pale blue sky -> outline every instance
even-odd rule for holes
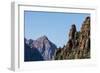
[[[77,30],[79,31],[81,26],[83,22],[86,17],[86,16],[90,16],[90,14],[76,13],[67,13],[51,12],[44,12],[24,11],[24,16],[25,32],[25,38],[30,39],[36,40],[38,38],[44,35],[46,35],[50,41],[57,45],[58,48],[59,46],[63,47],[63,45],[67,43],[68,39],[68,34],[72,24],[76,24]]]

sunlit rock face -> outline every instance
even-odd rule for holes
[[[58,49],[55,54],[55,60],[70,59],[81,59],[90,58],[90,17],[86,17],[85,20],[84,20],[81,28],[80,31],[77,31],[75,23],[74,25],[73,23],[69,31],[69,39],[65,46],[61,48],[58,48]]]

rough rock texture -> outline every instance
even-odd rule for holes
[[[36,49],[41,55],[43,57],[43,60],[52,60],[56,49],[57,49],[56,45],[54,44],[52,42],[48,40],[48,38],[46,36],[43,36],[39,38],[37,40],[33,40],[31,39],[27,41],[27,44],[30,48],[29,49],[32,48],[33,50],[32,50],[34,52],[34,49]],[[39,56],[40,59],[39,60],[42,60],[41,57]],[[33,58],[36,56],[32,57]],[[31,56],[33,56],[32,54]],[[26,47],[26,46],[25,46]],[[38,60],[38,59],[37,60]]]
[[[84,22],[83,23],[81,28],[79,32],[78,30],[77,32],[75,24],[72,25],[70,30],[69,33],[69,39],[66,45],[62,48],[58,48],[58,49],[55,53],[55,57],[54,55],[55,60],[71,59],[81,59],[90,58],[90,17],[86,17]]]
[[[24,51],[24,59],[25,63],[27,61],[39,61],[44,60],[43,57],[39,51],[35,48],[34,49],[29,46],[29,45],[25,43],[24,48],[25,46]]]

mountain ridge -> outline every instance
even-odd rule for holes
[[[26,44],[30,46],[30,48],[35,49],[37,49],[43,58],[43,60],[52,60],[53,58],[53,56],[57,47],[57,46],[48,39],[47,36],[43,35],[45,36],[42,36],[38,38],[35,40],[30,39],[26,41],[28,43]]]

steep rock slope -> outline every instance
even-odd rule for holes
[[[80,30],[81,31],[77,31],[75,24],[72,25],[70,30],[69,33],[69,39],[66,45],[62,48],[58,48],[58,49],[55,53],[55,60],[70,59],[81,59],[90,58],[90,17],[86,17],[84,21]]]
[[[36,40],[31,40],[33,39],[27,40],[25,46],[27,44],[29,46],[29,50],[31,48],[33,50],[30,50],[34,53],[33,54],[37,52],[35,52],[34,52],[34,48],[35,50],[36,51],[37,50],[40,54],[43,59],[40,58],[40,60],[52,60],[56,49],[57,49],[56,45],[51,42],[46,36],[43,36],[41,37]],[[34,58],[33,55],[32,56],[32,58]],[[26,49],[26,46],[25,47]],[[26,54],[26,53],[25,52],[25,54]],[[34,54],[34,56],[35,56],[35,55]],[[39,57],[40,57],[40,56],[39,55]]]

